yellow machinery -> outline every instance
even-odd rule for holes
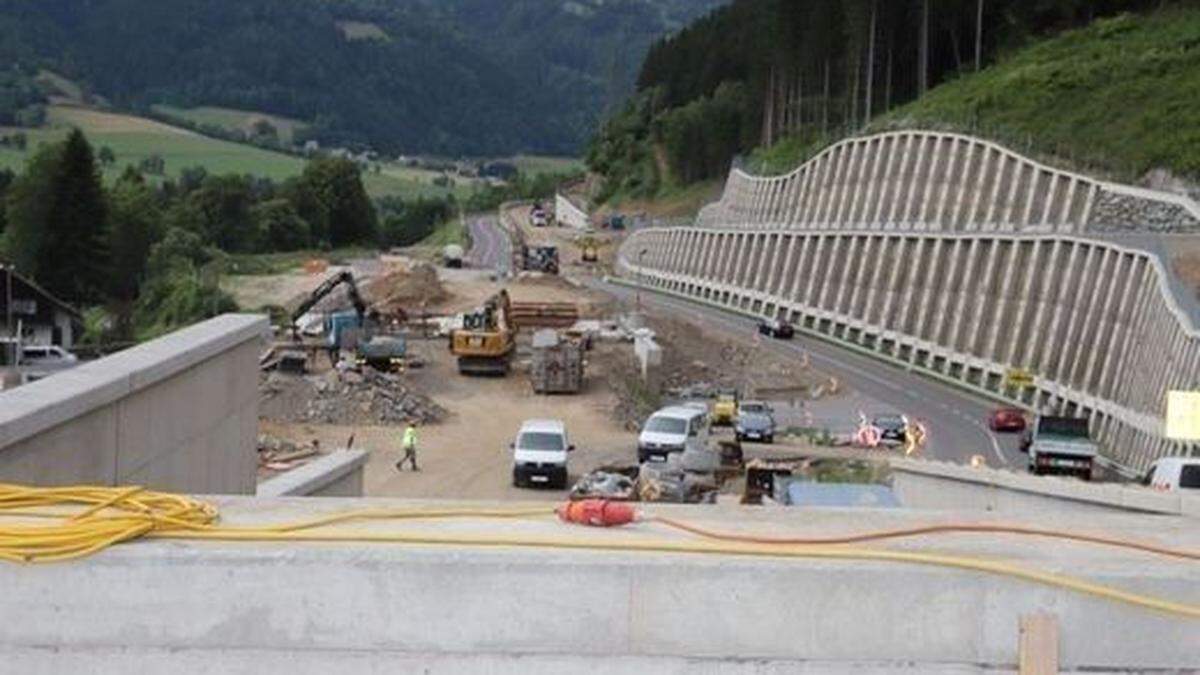
[[[718,391],[716,399],[712,406],[711,417],[711,423],[715,426],[731,426],[735,424],[738,415],[739,399],[739,393],[735,390],[730,389]]]
[[[598,255],[599,243],[592,237],[584,237],[578,242],[581,249],[581,260],[585,263],[594,263],[598,261]]]
[[[486,301],[481,308],[463,315],[463,328],[450,331],[449,342],[450,351],[458,358],[459,372],[463,374],[479,374],[506,375],[509,369],[511,357],[515,350],[515,330],[511,318],[511,304],[507,290],[502,290]]]

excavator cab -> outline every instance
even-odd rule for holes
[[[472,375],[504,375],[508,373],[512,354],[515,350],[515,330],[511,322],[511,303],[506,290],[501,290],[481,307],[463,315],[463,327],[450,332],[450,350],[458,359],[459,373]]]

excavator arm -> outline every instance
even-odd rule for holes
[[[300,318],[343,283],[347,285],[349,298],[358,316],[360,323],[364,320],[367,310],[367,306],[359,292],[353,276],[349,271],[343,271],[338,274],[328,278],[311,293],[298,307],[291,315],[291,321],[293,333],[298,332],[297,323]]]

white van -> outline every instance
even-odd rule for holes
[[[523,422],[515,440],[510,446],[513,453],[513,485],[517,487],[525,487],[535,484],[565,488],[568,480],[568,453],[574,451],[574,446],[569,443],[564,423],[559,420],[528,420]]]
[[[1200,489],[1200,458],[1169,457],[1158,459],[1153,463],[1143,479],[1143,484],[1155,489],[1170,491],[1182,489],[1189,490]]]
[[[682,405],[663,408],[651,415],[643,425],[638,438],[638,463],[653,461],[666,461],[669,454],[682,452],[691,445],[701,449],[706,446],[708,435],[708,415],[705,407],[692,405]]]

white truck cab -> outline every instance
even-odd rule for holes
[[[1158,459],[1153,463],[1143,479],[1143,484],[1158,490],[1168,491],[1181,490],[1200,490],[1200,458],[1167,457]]]
[[[689,445],[700,449],[707,445],[709,426],[707,411],[704,407],[687,404],[663,408],[651,415],[644,424],[638,438],[638,463],[653,461],[665,461],[671,453],[682,453]]]
[[[523,422],[515,440],[510,446],[513,453],[513,486],[524,487],[535,484],[565,488],[568,480],[568,453],[574,450],[568,439],[565,424],[559,420],[537,419]]]

